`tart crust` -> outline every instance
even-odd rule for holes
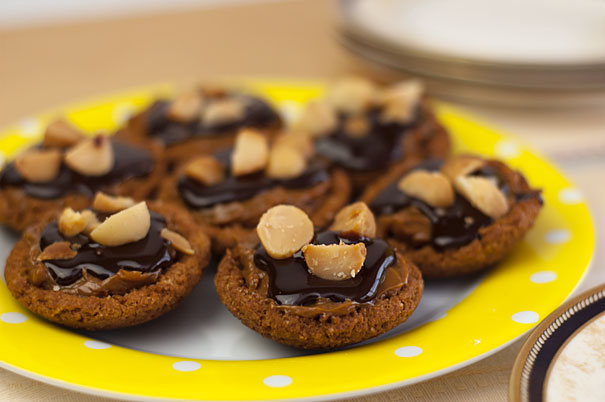
[[[387,228],[398,224],[396,214],[381,216],[377,216],[377,236],[385,239],[395,248],[405,256],[412,260],[420,269],[425,278],[442,278],[462,276],[478,272],[504,259],[531,228],[542,206],[539,196],[535,196],[519,201],[514,200],[507,214],[487,226],[481,227],[478,232],[478,237],[466,245],[456,248],[449,248],[443,251],[436,250],[430,245],[426,245],[419,248],[412,247],[403,239],[393,236]],[[511,169],[502,162],[494,160],[486,160],[487,164],[496,170],[513,194],[521,194],[536,191],[531,188],[522,174]],[[369,204],[382,190],[394,181],[398,179],[414,165],[410,163],[397,167],[373,184],[369,186],[361,196],[361,200]]]
[[[228,310],[245,325],[266,337],[281,343],[303,349],[331,349],[361,342],[384,333],[407,320],[419,303],[424,286],[420,271],[410,262],[397,254],[397,264],[405,264],[408,271],[408,282],[399,289],[387,292],[370,303],[362,303],[346,314],[333,315],[328,312],[316,317],[309,317],[298,315],[288,310],[280,308],[274,300],[248,288],[242,270],[242,253],[250,253],[254,250],[238,247],[228,251],[220,263],[215,278],[215,284],[219,297]]]
[[[15,245],[7,260],[5,272],[6,283],[13,296],[23,305],[31,311],[50,321],[73,328],[92,330],[112,329],[133,326],[154,319],[176,307],[191,291],[201,278],[203,269],[210,261],[210,242],[207,236],[192,223],[187,213],[175,207],[156,202],[149,204],[150,210],[163,214],[169,228],[180,233],[188,239],[194,251],[193,255],[180,255],[180,259],[161,273],[158,280],[152,284],[131,290],[123,295],[113,295],[102,297],[70,294],[37,286],[32,283],[31,275],[40,263],[36,263],[36,258],[41,252],[39,245],[40,235],[45,226],[57,218],[57,213],[50,213],[38,224],[29,228]]]
[[[328,225],[339,210],[349,202],[351,191],[351,186],[347,175],[340,169],[333,169],[328,182],[320,183],[310,188],[296,189],[288,189],[279,187],[260,193],[245,201],[236,201],[222,204],[196,211],[190,209],[191,214],[195,216],[198,223],[211,238],[213,251],[219,255],[223,255],[226,249],[234,247],[240,242],[251,247],[255,245],[258,241],[255,228],[262,214],[271,207],[281,204],[288,204],[296,206],[304,210],[316,227],[323,227]],[[167,202],[174,203],[183,208],[188,208],[181,198],[177,188],[177,181],[182,174],[179,170],[164,182],[158,197]]]
[[[7,226],[16,231],[21,232],[30,226],[39,222],[41,217],[50,211],[60,212],[67,207],[77,210],[85,208],[91,204],[93,198],[77,193],[69,193],[61,197],[53,199],[45,199],[37,198],[27,195],[20,187],[8,187],[0,189],[0,223]],[[100,190],[112,195],[130,197],[136,200],[144,200],[156,191],[165,174],[165,163],[163,153],[163,147],[158,144],[149,144],[143,147],[151,153],[154,162],[153,169],[148,176],[130,178]],[[124,141],[127,145],[140,146],[140,144]]]

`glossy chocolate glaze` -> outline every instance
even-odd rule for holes
[[[363,266],[356,277],[339,281],[328,280],[317,277],[310,273],[301,250],[289,258],[280,260],[274,259],[267,254],[263,247],[259,245],[254,255],[255,266],[268,273],[269,280],[267,292],[267,296],[273,299],[281,305],[296,306],[312,306],[319,300],[329,300],[333,302],[341,302],[350,301],[358,303],[370,302],[378,295],[380,286],[384,280],[387,269],[396,263],[396,253],[383,240],[363,238],[357,239],[350,239],[339,236],[336,232],[326,231],[316,235],[313,244],[338,244],[341,240],[347,244],[362,242],[366,245],[367,255]]]
[[[474,207],[463,197],[456,193],[454,203],[447,208],[436,208],[419,199],[408,196],[398,188],[398,179],[380,192],[369,205],[376,215],[390,215],[408,207],[415,207],[419,210],[431,221],[432,227],[429,244],[437,250],[443,250],[450,247],[459,247],[469,243],[479,236],[478,229],[492,223],[494,220]],[[471,174],[496,179],[502,191],[506,194],[508,190],[493,168],[486,165]],[[418,165],[413,169],[423,169],[431,171],[435,171],[439,169],[443,162],[438,160],[429,160]]]
[[[102,176],[84,176],[70,169],[62,163],[58,176],[50,182],[42,183],[27,182],[16,169],[13,163],[9,163],[0,174],[0,188],[13,187],[20,187],[28,196],[44,199],[52,199],[61,197],[69,193],[78,193],[91,197],[98,191],[124,180],[131,178],[147,176],[152,172],[154,162],[151,154],[145,150],[112,140],[112,145],[114,153],[114,165],[110,172]]]
[[[224,181],[212,186],[206,186],[191,178],[184,176],[178,180],[177,187],[181,197],[188,206],[195,209],[207,208],[217,204],[247,200],[262,192],[278,187],[293,189],[308,188],[330,179],[326,161],[316,159],[311,162],[303,174],[293,179],[274,179],[269,177],[262,171],[242,176],[232,176],[228,172]],[[226,168],[229,172],[231,150],[224,150],[214,155]]]
[[[344,123],[347,116],[342,114],[339,117],[339,123],[337,129],[329,135],[319,138],[316,142],[316,149],[317,153],[326,157],[346,169],[358,171],[366,171],[384,168],[402,157],[402,148],[401,144],[404,136],[410,130],[423,118],[421,108],[417,109],[415,117],[410,124],[390,123],[382,123],[379,117],[382,110],[378,107],[365,112],[370,126],[367,135],[357,138],[348,135],[344,129]]]
[[[121,270],[145,273],[157,273],[174,262],[174,258],[169,249],[169,243],[159,235],[161,230],[166,227],[165,219],[157,213],[150,211],[151,217],[151,224],[149,232],[146,237],[138,241],[119,246],[104,246],[91,240],[87,235],[81,234],[71,237],[66,237],[59,232],[57,222],[51,223],[43,229],[40,240],[40,246],[42,250],[47,246],[55,242],[67,241],[71,243],[80,245],[74,258],[67,260],[49,260],[44,262],[52,278],[58,285],[67,286],[74,283],[83,276],[83,271],[99,279],[105,279],[113,276]],[[104,217],[99,216],[100,220]]]
[[[266,128],[276,123],[281,119],[268,103],[257,97],[240,94],[232,94],[226,95],[240,99],[245,102],[244,115],[239,119],[231,122],[218,125],[208,125],[198,121],[194,121],[190,123],[181,123],[168,119],[167,111],[171,101],[163,100],[159,100],[153,103],[148,110],[147,115],[147,124],[148,134],[160,140],[167,145],[175,144],[194,137],[203,137],[217,135],[226,132],[232,132],[244,127]]]

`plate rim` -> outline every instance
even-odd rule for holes
[[[509,381],[509,400],[512,402],[531,402],[530,395],[524,393],[522,384],[528,380],[527,376],[533,371],[533,361],[529,361],[531,352],[538,353],[542,347],[541,342],[546,342],[551,335],[547,332],[555,333],[560,327],[556,323],[560,318],[565,322],[573,318],[574,314],[566,317],[571,311],[575,312],[580,311],[597,301],[605,299],[605,284],[600,284],[570,298],[550,314],[533,329],[523,344],[515,359]],[[595,315],[589,320],[585,322],[560,344],[557,353],[559,353],[566,342],[573,338],[583,326],[599,315]],[[589,299],[601,294],[599,299],[589,303]],[[552,360],[549,364],[549,370],[552,363]],[[546,374],[545,382],[548,376],[548,373]]]

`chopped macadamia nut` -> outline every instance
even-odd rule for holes
[[[292,147],[300,151],[307,159],[313,156],[314,152],[314,146],[312,138],[308,134],[304,132],[297,131],[293,131],[277,136],[274,140],[273,147],[288,146]]]
[[[65,241],[60,242],[55,242],[51,244],[46,247],[37,258],[38,261],[57,260],[68,260],[74,258],[78,253],[72,249],[69,242]]]
[[[266,172],[269,177],[280,179],[291,179],[299,176],[306,170],[306,159],[304,155],[300,150],[288,145],[273,146],[269,155],[269,161],[267,167]]]
[[[362,268],[366,257],[367,251],[364,243],[358,243],[349,245],[341,242],[340,244],[322,245],[318,245],[308,244],[302,248],[306,264],[312,274],[323,279],[330,280],[344,280],[354,278]]]
[[[147,236],[151,223],[149,211],[145,202],[141,202],[133,206],[110,216],[98,226],[90,233],[90,237],[95,241],[103,245],[110,246],[117,246],[138,241]]]
[[[57,147],[62,148],[70,147],[81,141],[84,137],[81,132],[66,121],[62,119],[58,119],[49,124],[46,129],[43,142],[44,147],[49,148]]]
[[[338,212],[330,229],[331,230],[338,232],[342,235],[347,236],[363,237],[372,238],[376,236],[376,224],[374,215],[364,202],[356,202],[345,207]]]
[[[82,141],[68,150],[64,158],[66,164],[73,170],[83,175],[90,176],[101,176],[110,172],[114,164],[114,154],[112,145],[109,139],[103,135],[97,135],[96,137]]]
[[[415,170],[405,176],[399,181],[398,186],[400,190],[408,195],[419,199],[434,207],[449,207],[454,201],[454,192],[451,184],[446,176],[439,172],[431,172],[424,170]]]
[[[88,224],[86,217],[70,208],[65,208],[61,214],[58,221],[58,228],[61,233],[67,237],[71,237],[76,235],[85,230]]]
[[[364,137],[369,134],[370,128],[370,122],[365,116],[361,115],[354,115],[346,118],[344,125],[344,129],[347,135],[353,138],[360,138]]]
[[[330,90],[328,96],[329,102],[339,111],[350,114],[358,114],[362,113],[376,102],[377,96],[377,89],[373,83],[360,77],[350,77],[339,80],[335,83]]]
[[[404,124],[410,122],[413,118],[418,104],[424,91],[424,87],[420,81],[414,80],[410,80],[398,84],[387,89],[383,92],[381,97],[383,109],[380,117],[383,122],[395,122]]]
[[[295,125],[296,130],[306,133],[313,137],[319,137],[330,134],[332,132],[338,127],[338,119],[336,111],[331,105],[324,101],[311,101],[304,108],[299,119]]]
[[[163,228],[160,233],[161,237],[169,241],[172,246],[178,251],[184,254],[189,255],[193,255],[194,251],[191,246],[187,239],[178,233],[177,233],[166,228]]]
[[[485,165],[485,161],[479,158],[472,156],[464,155],[451,158],[445,162],[441,168],[442,173],[446,175],[453,183],[458,176],[465,176],[479,169]]]
[[[59,172],[61,165],[62,156],[60,151],[55,149],[45,150],[32,150],[27,151],[16,158],[14,162],[14,166],[16,169],[28,182],[39,183],[49,182],[56,178]]]
[[[314,229],[313,224],[305,212],[296,207],[288,205],[279,205],[270,209],[263,214],[257,226],[257,233],[262,244],[267,253],[272,257],[276,259],[284,259],[290,257],[304,246],[310,242],[314,235]]]
[[[169,105],[167,113],[168,118],[174,121],[185,123],[193,122],[199,118],[203,100],[201,94],[196,91],[192,91],[183,93],[173,100],[171,104]]]
[[[211,186],[217,184],[225,179],[225,167],[215,158],[211,156],[201,156],[194,159],[188,163],[184,171],[185,175],[198,182],[207,186]]]
[[[93,209],[99,212],[108,213],[114,213],[125,209],[135,205],[135,201],[129,197],[115,196],[111,196],[106,194],[102,192],[97,192],[94,198],[93,203]]]
[[[209,102],[208,105],[203,109],[201,118],[203,123],[210,126],[224,124],[237,121],[244,118],[245,106],[240,99],[225,98]]]
[[[84,210],[79,213],[84,217],[85,221],[86,219],[87,224],[83,232],[88,235],[100,224],[100,222],[94,212],[90,210]]]
[[[236,137],[234,149],[231,155],[231,171],[232,175],[237,176],[249,174],[258,171],[263,170],[267,164],[268,160],[269,149],[267,139],[260,133],[251,129],[243,129]]]
[[[470,202],[473,206],[486,215],[494,219],[498,219],[506,214],[509,208],[507,200],[502,192],[493,181],[487,178],[478,176],[458,176],[454,182],[455,189]]]

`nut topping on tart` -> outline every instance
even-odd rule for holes
[[[110,246],[117,246],[137,241],[144,238],[148,233],[150,226],[150,214],[145,202],[141,202],[133,206],[110,216],[90,233],[91,239],[103,245]]]
[[[380,96],[383,109],[380,117],[382,121],[386,123],[395,122],[405,124],[413,120],[417,106],[424,91],[424,87],[420,81],[416,80],[408,80],[395,85],[383,90]]]
[[[189,255],[193,255],[194,251],[191,246],[188,240],[178,233],[177,233],[166,228],[161,229],[161,237],[169,241],[172,246],[178,251],[182,252],[184,254]]]
[[[63,119],[57,119],[48,125],[46,129],[43,141],[44,147],[49,148],[56,147],[63,148],[70,147],[81,141],[84,137],[81,132],[67,122]]]
[[[60,151],[55,149],[50,149],[48,150],[29,150],[18,156],[15,160],[14,165],[17,170],[28,182],[39,183],[49,182],[56,178],[60,170],[62,156]]]
[[[266,171],[267,175],[272,178],[283,179],[288,179],[297,177],[303,173],[306,169],[306,158],[302,151],[290,145],[278,145],[272,147],[269,154],[269,159]]]
[[[457,177],[461,176],[465,176],[479,169],[485,165],[485,161],[483,159],[469,155],[462,155],[453,157],[446,161],[441,168],[441,172],[447,176],[450,181],[454,182]]]
[[[341,209],[336,216],[330,229],[340,233],[346,236],[365,237],[372,238],[376,236],[376,224],[374,215],[364,202],[356,202]]]
[[[376,103],[378,91],[374,84],[370,81],[359,77],[349,77],[337,81],[332,87],[328,96],[329,102],[339,111],[352,114],[358,114]]]
[[[292,132],[287,132],[276,137],[273,141],[273,147],[285,146],[289,146],[294,148],[302,152],[305,158],[311,158],[314,154],[314,144],[312,139],[307,133],[299,131],[290,131]]]
[[[364,263],[367,253],[366,248],[364,243],[348,244],[341,243],[339,244],[321,245],[307,244],[302,249],[306,263],[312,274],[323,279],[330,280],[342,280],[354,278],[362,267]]]
[[[58,223],[58,227],[60,232],[64,235],[68,237],[72,237],[76,235],[85,230],[89,222],[86,216],[79,212],[75,212],[72,208],[65,208],[62,212],[59,218]]]
[[[103,135],[97,135],[96,137],[84,140],[75,145],[67,151],[64,157],[65,163],[73,170],[81,174],[88,176],[101,176],[110,172],[114,164],[114,155],[112,146],[109,139]]]
[[[465,176],[460,176],[455,179],[454,184],[456,190],[466,198],[472,205],[485,214],[493,219],[497,219],[503,216],[507,213],[509,208],[508,203],[503,193],[493,181],[485,177]]]
[[[296,129],[309,134],[313,137],[319,137],[330,133],[337,128],[338,120],[335,109],[328,103],[324,101],[312,101],[307,104],[303,110],[300,118],[296,124]]]
[[[252,129],[244,129],[237,135],[233,152],[231,156],[231,171],[234,176],[244,175],[258,171],[263,170],[267,164],[268,160],[269,148],[266,137]]]
[[[245,106],[241,100],[228,98],[213,101],[206,106],[202,112],[201,119],[205,124],[212,125],[219,125],[237,121],[244,117]]]
[[[314,234],[314,229],[313,224],[305,212],[296,207],[288,205],[279,205],[269,209],[269,210],[263,214],[257,226],[257,233],[260,240],[267,253],[272,257],[276,259],[282,259],[290,257],[311,241]]]
[[[419,199],[434,207],[449,207],[454,201],[454,192],[451,183],[445,175],[439,172],[431,172],[424,170],[415,170],[405,176],[399,181],[398,186],[401,191],[411,196]]]
[[[183,93],[173,100],[167,111],[168,118],[174,121],[185,123],[193,122],[199,118],[203,100],[200,94],[196,91],[191,91]]]
[[[211,186],[225,180],[225,168],[222,163],[212,156],[201,156],[190,161],[185,168],[185,175],[207,186]]]
[[[106,194],[102,192],[98,192],[95,196],[93,202],[93,209],[99,212],[108,213],[114,213],[125,209],[135,205],[135,201],[131,197],[111,196]]]

